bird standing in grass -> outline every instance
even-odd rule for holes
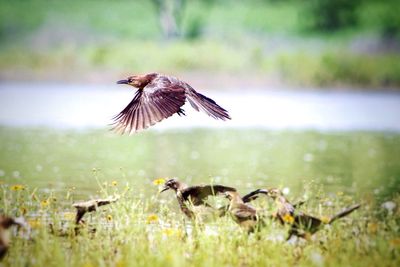
[[[234,188],[221,185],[206,185],[188,186],[181,182],[176,179],[171,179],[166,181],[163,188],[160,193],[170,189],[174,190],[181,210],[186,216],[192,219],[196,218],[198,210],[197,207],[207,207],[212,208],[206,201],[209,196],[215,196],[215,195],[229,191],[236,191],[236,189]]]
[[[286,199],[281,190],[274,188],[272,189],[259,189],[253,192],[267,195],[273,199],[278,207],[276,213],[273,215],[283,224],[290,224],[291,226],[289,232],[288,241],[293,235],[301,237],[306,238],[321,229],[322,225],[326,224],[330,224],[338,219],[343,217],[351,213],[362,205],[357,204],[347,208],[338,213],[333,216],[324,218],[319,218],[300,212],[295,212],[295,206],[293,205]]]
[[[215,101],[197,92],[188,84],[174,77],[163,75],[156,73],[151,73],[146,75],[136,76],[131,76],[126,79],[118,81],[117,84],[126,84],[134,87],[138,89],[132,101],[119,114],[114,117],[115,130],[122,133],[130,133],[139,131],[145,129],[154,124],[175,114],[182,115],[186,115],[182,107],[187,100],[196,111],[202,111],[215,119],[219,119],[224,120],[231,119],[227,111],[216,103]]]
[[[230,201],[228,210],[231,215],[236,222],[242,227],[250,233],[257,229],[259,227],[263,225],[263,221],[258,214],[255,208],[243,202],[243,200],[240,196],[236,191],[228,191],[224,194]]]

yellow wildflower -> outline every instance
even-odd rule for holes
[[[180,235],[181,237],[181,231],[179,229],[169,228],[164,228],[163,230],[162,228],[162,233],[167,236],[171,236],[175,235],[179,237]]]
[[[117,181],[113,180],[115,181],[112,181],[112,184],[111,182],[112,186],[117,186]]]
[[[338,197],[339,196],[343,196],[345,194],[341,191],[340,191],[336,193]]]
[[[107,221],[111,222],[113,218],[112,217],[111,215],[107,215],[106,220],[107,218]]]
[[[43,200],[40,202],[40,206],[43,208],[47,207],[49,205],[49,201],[47,200]]]
[[[20,184],[15,184],[17,185],[13,185],[9,188],[13,191],[17,191],[24,190],[25,188],[24,186]]]
[[[41,226],[41,222],[40,219],[35,218],[37,219],[32,219],[28,220],[28,222],[29,226],[33,229],[39,228]]]
[[[288,223],[292,224],[294,221],[294,217],[289,214],[285,214],[283,217],[283,220]]]
[[[165,183],[167,181],[163,178],[157,178],[159,179],[155,179],[153,182],[154,185],[161,185]]]
[[[168,236],[170,236],[174,234],[174,229],[170,228],[166,228],[162,230],[162,233]]]
[[[375,234],[378,230],[378,224],[376,223],[368,223],[368,232],[371,234]]]
[[[327,216],[323,216],[320,218],[323,223],[328,224],[330,222],[331,218]]]
[[[146,220],[147,225],[148,224],[158,221],[158,216],[156,214],[152,214],[148,216]]]

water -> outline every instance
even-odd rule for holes
[[[216,92],[212,91],[203,93],[212,98],[229,111],[233,119],[228,122],[216,121],[203,114],[194,111],[188,104],[184,107],[188,117],[183,118],[176,115],[152,127],[157,130],[200,127],[225,128],[244,128],[249,127],[267,129],[293,129],[297,130],[310,129],[325,131],[369,130],[378,131],[400,131],[400,93],[333,91],[297,91],[274,90],[260,91],[250,91]],[[111,122],[111,118],[125,107],[133,97],[134,91],[124,86],[111,85],[107,86],[81,85],[2,83],[0,87],[0,125],[21,127],[28,126],[42,126],[60,128],[106,128]]]

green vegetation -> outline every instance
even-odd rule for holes
[[[115,180],[122,184],[127,182],[142,189],[157,177],[179,177],[190,182],[204,182],[212,179],[244,189],[252,189],[256,180],[264,185],[290,186],[295,192],[301,191],[305,182],[311,180],[324,185],[331,191],[343,190],[347,193],[361,195],[379,188],[380,196],[389,196],[400,190],[399,178],[400,172],[400,137],[395,134],[385,133],[339,133],[323,134],[312,132],[271,132],[259,130],[198,130],[179,132],[170,131],[161,133],[149,131],[133,136],[122,136],[109,132],[85,132],[38,130],[23,130],[4,128],[0,131],[0,167],[6,174],[3,178],[7,183],[16,182],[25,183],[33,187],[46,187],[50,182],[53,189],[61,190],[74,186],[94,192],[97,187],[92,171],[93,168],[98,169],[97,175],[100,180]]]
[[[14,216],[24,214],[32,228],[32,241],[19,236],[12,236],[12,244],[4,262],[6,266],[199,266],[322,266],[376,266],[396,266],[399,261],[400,185],[400,136],[396,134],[357,132],[350,133],[272,132],[257,130],[195,130],[179,132],[169,131],[161,133],[149,131],[133,136],[118,136],[110,132],[98,131],[85,132],[2,128],[0,132],[0,155],[1,185],[0,210]],[[363,204],[360,210],[317,233],[313,240],[292,244],[282,241],[288,230],[270,222],[258,235],[246,235],[228,216],[206,223],[205,227],[193,226],[189,234],[184,221],[172,192],[157,195],[158,187],[151,182],[157,178],[174,176],[191,184],[215,182],[237,187],[242,194],[259,187],[277,186],[291,189],[288,196],[290,200],[308,199],[302,210],[318,216],[330,215],[344,207],[359,202]],[[74,211],[70,204],[76,201],[115,194],[123,196],[118,202],[101,208],[99,212],[85,215],[86,224],[76,237],[74,233]],[[264,197],[253,203],[255,207],[264,208],[267,214],[273,210],[273,204]],[[391,210],[381,204],[389,200],[398,206]],[[227,201],[221,197],[215,204],[222,205]],[[95,227],[96,233],[90,232]]]
[[[13,1],[0,0],[0,74],[3,79],[20,80],[63,80],[86,81],[98,78],[117,76],[122,73],[158,71],[168,73],[192,72],[208,76],[229,75],[263,79],[267,83],[276,80],[298,86],[339,86],[346,85],[373,88],[400,87],[400,57],[396,47],[400,23],[395,12],[398,1],[385,0],[378,3],[366,0],[352,1],[350,9],[348,1],[311,1],[307,4],[297,0],[274,1],[253,0],[249,1],[185,1],[180,13],[181,21],[180,25],[181,39],[165,40],[154,1],[130,1],[126,0],[110,1],[45,1],[41,0]],[[329,10],[329,16],[323,12]]]

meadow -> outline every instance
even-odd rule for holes
[[[120,136],[105,130],[61,130],[1,127],[0,132],[0,170],[1,188],[0,209],[6,214],[25,217],[32,229],[29,239],[14,232],[9,252],[2,262],[7,266],[250,266],[397,266],[400,260],[400,195],[400,137],[397,133],[361,132],[271,131],[253,129],[229,130],[198,129],[160,132],[150,130],[133,136]],[[172,192],[158,193],[159,186],[153,183],[155,179],[177,177],[188,184],[215,183],[235,186],[242,195],[259,187],[278,187],[285,190],[288,198],[294,202],[301,199],[307,200],[301,210],[316,216],[328,216],[355,203],[361,203],[362,207],[349,216],[321,230],[309,241],[285,242],[287,229],[269,221],[259,233],[248,235],[227,216],[201,224],[193,224],[183,217]],[[114,195],[121,196],[120,200],[85,216],[86,225],[76,235],[74,221],[75,211],[72,207],[73,202]],[[266,198],[260,198],[251,204],[269,215],[274,209],[274,204]],[[219,197],[211,203],[218,206],[228,204],[225,198]]]

